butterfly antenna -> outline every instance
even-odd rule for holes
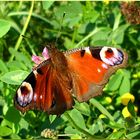
[[[60,38],[62,27],[65,15],[67,14],[64,12],[63,15],[62,19],[60,23],[60,27],[56,38],[55,45],[56,46],[59,36]]]

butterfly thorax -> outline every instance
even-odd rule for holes
[[[64,73],[68,71],[68,64],[66,58],[63,53],[63,52],[60,51],[56,48],[51,49],[49,50],[49,54],[51,59],[52,65],[52,67],[58,71],[58,72],[63,73]]]

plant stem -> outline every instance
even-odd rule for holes
[[[96,107],[105,115],[113,122],[114,122],[114,119],[112,115],[99,103],[96,99],[92,98],[90,101],[90,103],[94,104],[92,105]]]
[[[24,35],[26,31],[31,17],[33,10],[34,4],[34,0],[32,0],[31,5],[28,16],[27,18],[24,26],[18,39],[15,46],[15,50],[19,50],[18,49],[21,43],[23,37],[21,36]],[[12,61],[14,57],[14,55],[12,55],[10,59],[10,61]]]
[[[46,18],[39,15],[35,13],[31,13],[31,17],[32,16],[41,20],[47,23],[48,23],[53,26],[52,22],[46,19]],[[21,15],[19,16],[24,15],[28,15],[28,12],[24,11],[20,12],[12,12],[8,14],[9,17],[14,16]]]
[[[76,48],[80,46],[78,45],[80,45],[89,38],[96,33],[102,29],[103,28],[98,29],[100,28],[95,28],[95,30],[94,30],[84,38],[74,47]]]

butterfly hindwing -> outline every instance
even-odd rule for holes
[[[50,67],[50,60],[48,60],[46,64],[46,65],[39,66],[38,68],[33,70],[25,80],[24,80],[19,88],[16,93],[14,101],[16,108],[18,108],[21,112],[25,113],[24,112],[30,109],[40,109],[45,111],[51,106],[52,98],[52,94],[50,94],[51,90],[51,84],[50,84],[52,80],[51,78]],[[48,98],[47,102],[45,102],[46,98]]]
[[[53,107],[49,110],[50,114],[58,114],[58,115],[63,113],[66,110],[71,109],[74,104],[74,100],[73,100],[71,92],[72,90],[72,85],[70,81],[71,81],[70,77],[68,75],[67,79],[64,75],[64,78],[63,75],[59,73],[56,72],[58,71],[55,71],[56,75],[56,76],[53,82],[53,89],[54,101],[55,103]]]

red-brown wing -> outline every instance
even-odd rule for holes
[[[127,61],[127,55],[121,50],[120,50],[113,48],[108,47],[98,48],[86,47],[86,48],[68,53],[65,54],[67,58],[69,69],[70,69],[73,76],[73,86],[74,92],[73,92],[76,96],[77,98],[80,102],[89,100],[90,98],[98,95],[101,94],[103,88],[107,82],[112,73],[113,73],[118,69],[125,66]]]
[[[14,101],[15,105],[17,109],[24,113],[25,112],[31,109],[40,109],[45,111],[51,107],[53,95],[51,93],[52,88],[51,83],[53,78],[51,72],[51,66],[49,60],[48,62],[47,60],[46,65],[44,65],[39,68],[32,71],[27,78],[23,81],[21,85],[18,89],[15,96]]]
[[[48,110],[49,114],[55,114],[59,115],[63,113],[65,111],[69,109],[71,109],[74,104],[74,102],[73,98],[71,94],[72,88],[72,84],[71,84],[72,82],[70,77],[68,76],[66,79],[65,75],[63,78],[63,73],[59,73],[58,71],[55,71],[56,75],[55,79],[53,81],[53,90],[54,100],[53,98],[54,105]]]
[[[44,111],[49,113],[47,114],[54,114],[58,115],[63,113],[66,110],[72,108],[73,102],[73,100],[71,94],[71,90],[68,79],[67,81],[61,80],[64,78],[59,78],[64,75],[62,75],[53,68],[52,69],[51,62],[48,61],[50,60],[47,60],[47,63],[40,66],[36,69],[30,73],[30,74],[23,82],[17,91],[14,101],[15,105],[17,109],[24,113],[25,112],[31,109],[43,110]]]

